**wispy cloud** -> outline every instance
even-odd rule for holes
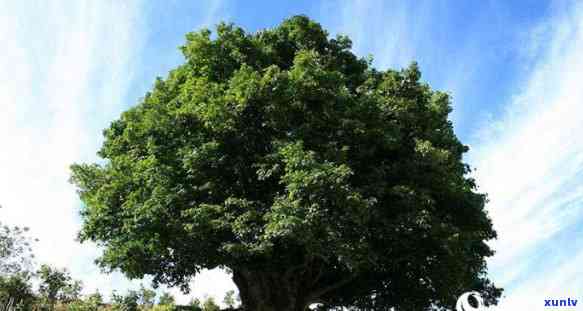
[[[371,1],[347,1],[323,2],[321,6],[322,22],[335,33],[347,34],[354,42],[353,51],[362,56],[374,55],[375,65],[381,68],[399,68],[415,60],[415,33],[422,25],[416,25],[411,22],[408,5],[404,2],[397,2],[391,3],[385,1],[375,0]],[[420,4],[420,15],[424,14],[424,7]],[[419,16],[419,21],[423,22],[427,20]]]
[[[492,244],[498,253],[489,263],[495,279],[508,290],[499,310],[544,310],[544,299],[567,297],[578,299],[583,292],[583,281],[574,277],[583,275],[583,270],[578,265],[583,257],[582,243],[577,240],[583,220],[583,140],[580,135],[583,131],[583,58],[583,6],[579,4],[555,8],[555,14],[539,27],[533,29],[531,43],[526,44],[528,55],[537,57],[530,63],[533,67],[512,100],[508,103],[506,112],[481,132],[470,155],[470,161],[477,169],[476,176],[481,189],[489,194],[490,200],[488,206],[500,239]]]
[[[141,43],[139,17],[140,5],[132,1],[116,4],[112,2],[22,2],[4,1],[0,15],[0,43],[4,55],[0,60],[0,72],[2,79],[0,86],[0,202],[4,207],[0,212],[3,222],[30,227],[32,235],[41,240],[35,245],[36,261],[70,268],[76,278],[82,278],[88,290],[114,288],[122,277],[101,275],[92,263],[97,253],[96,247],[89,245],[80,245],[74,240],[79,227],[78,213],[80,204],[73,188],[68,182],[68,166],[74,162],[93,159],[101,138],[100,131],[118,113],[132,79],[132,67]]]
[[[95,154],[101,143],[101,132],[137,95],[129,88],[150,83],[155,77],[138,76],[145,71],[137,67],[145,64],[163,67],[165,63],[143,58],[142,50],[145,40],[158,39],[150,33],[146,4],[136,1],[115,2],[111,1],[87,2],[25,2],[3,1],[0,16],[0,44],[3,56],[0,60],[0,153],[0,204],[4,206],[0,213],[3,222],[30,227],[32,235],[40,239],[35,248],[38,262],[70,268],[74,277],[84,281],[86,293],[98,289],[107,296],[114,290],[123,291],[135,287],[139,281],[130,282],[119,273],[102,274],[92,261],[100,255],[100,250],[93,244],[80,244],[74,239],[80,227],[79,210],[81,204],[72,185],[68,183],[70,163],[97,161]],[[226,290],[234,287],[226,274],[219,271],[206,271],[192,283],[195,296],[210,295],[220,299]],[[192,23],[207,28],[225,18],[226,8],[223,1],[215,1],[201,7]],[[173,290],[180,302],[185,304],[189,298]],[[173,46],[163,58],[179,52]],[[170,68],[163,68],[163,72],[154,73],[163,77]]]

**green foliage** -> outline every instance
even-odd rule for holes
[[[190,303],[189,301],[189,306],[190,306],[192,311],[202,311],[202,305],[201,301],[197,298],[193,298],[195,299],[191,299]]]
[[[81,281],[75,280],[70,280],[68,284],[62,289],[62,292],[59,298],[60,301],[66,303],[78,300],[80,299],[81,289],[82,291],[82,285]]]
[[[90,304],[99,306],[100,305],[103,303],[103,297],[99,291],[97,289],[96,292],[87,296],[86,301],[88,301]]]
[[[230,267],[245,307],[256,311],[300,309],[315,301],[324,302],[323,308],[348,307],[376,309],[425,310],[432,306],[452,308],[459,293],[474,289],[480,291],[489,303],[495,303],[502,292],[487,279],[485,258],[494,253],[485,242],[497,236],[484,209],[486,195],[479,193],[462,156],[469,149],[459,141],[447,116],[452,110],[448,94],[433,90],[420,80],[421,74],[416,63],[403,70],[378,71],[350,51],[351,41],[342,35],[331,40],[320,25],[301,15],[286,20],[278,27],[250,34],[233,25],[219,24],[215,37],[207,30],[188,34],[182,50],[186,61],[163,79],[158,79],[140,103],[126,111],[104,131],[105,140],[99,153],[105,164],[73,164],[72,178],[84,203],[81,241],[95,241],[106,248],[99,262],[103,268],[118,269],[134,279],[153,274],[155,283],[178,285],[187,290],[190,279],[202,269]]]
[[[26,226],[22,228],[17,226],[12,227],[0,224],[0,274],[5,275],[22,273],[23,272],[28,272],[32,269],[34,257],[31,246],[34,241],[26,235],[29,230]]]
[[[139,302],[143,307],[148,308],[153,306],[156,297],[156,293],[154,290],[144,287],[143,284],[140,284],[139,295]]]
[[[98,311],[100,308],[103,301],[102,295],[97,291],[94,293],[89,295],[83,299],[78,299],[70,302],[66,304],[68,311]]]
[[[214,298],[210,297],[208,297],[203,301],[202,306],[202,310],[205,311],[220,311],[220,307],[216,304]]]
[[[227,291],[223,300],[223,302],[226,306],[233,309],[236,303],[235,291],[231,290],[230,290],[228,291]]]
[[[7,276],[0,276],[0,305],[5,308],[9,305],[14,307],[18,310],[30,310],[35,300],[35,296],[32,289],[31,282],[31,274],[24,272],[20,272]]]
[[[32,243],[37,240],[31,239],[26,233],[30,230],[26,227],[10,226],[0,224],[0,307],[4,309],[29,310],[31,309],[36,298],[31,287],[31,281],[34,273],[32,272],[34,256],[32,252]]]
[[[72,302],[78,300],[82,289],[82,285],[80,281],[74,280],[71,277],[69,272],[65,269],[59,269],[46,265],[42,265],[37,273],[40,280],[39,293],[44,304],[46,305],[52,310],[55,304],[58,300],[64,303]]]
[[[77,300],[67,304],[66,306],[68,311],[97,311],[97,308],[92,308],[94,307],[85,301],[81,300]]]
[[[131,290],[125,295],[120,295],[114,292],[112,296],[112,309],[115,311],[139,311],[138,305],[139,306],[140,295],[138,291]]]
[[[160,296],[158,304],[159,303],[161,305],[173,305],[175,304],[175,300],[173,296],[170,293],[166,292],[165,292]]]
[[[101,294],[97,292],[88,296],[84,299],[78,299],[67,304],[68,311],[98,311],[100,308],[103,301]]]
[[[150,309],[148,310],[152,311],[174,311],[175,309],[175,305],[173,304],[157,304],[159,305],[155,305]]]

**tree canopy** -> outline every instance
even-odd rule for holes
[[[67,269],[59,269],[43,264],[37,273],[40,280],[39,289],[39,293],[41,296],[44,303],[49,306],[49,310],[54,310],[54,307],[57,301],[69,303],[79,299],[82,288],[82,284],[79,280],[74,280]]]
[[[119,269],[132,279],[152,274],[155,284],[163,283],[188,289],[188,281],[202,269],[229,268],[239,289],[243,306],[248,310],[305,310],[311,303],[319,303],[322,309],[345,307],[380,310],[426,310],[432,307],[452,309],[458,296],[469,289],[481,292],[489,303],[495,303],[501,291],[488,280],[485,258],[494,253],[485,242],[497,236],[485,211],[486,195],[477,192],[475,181],[469,177],[470,167],[462,161],[468,148],[459,141],[448,118],[451,108],[450,97],[421,81],[421,73],[416,63],[403,70],[379,70],[351,52],[351,41],[345,36],[330,37],[319,24],[304,16],[294,16],[276,27],[251,34],[231,24],[219,24],[214,35],[208,29],[187,34],[182,50],[186,62],[159,79],[139,103],[123,113],[104,132],[104,144],[97,154],[105,160],[103,164],[73,164],[71,176],[83,202],[81,240],[98,242],[105,250],[98,263],[105,268]]]
[[[21,273],[30,273],[33,267],[34,256],[32,250],[32,243],[38,240],[30,238],[27,234],[30,228],[26,227],[10,226],[0,223],[0,276],[4,276]]]

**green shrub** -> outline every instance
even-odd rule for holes
[[[159,305],[155,305],[149,310],[154,311],[175,311],[175,309],[176,309],[174,304],[157,304]]]
[[[113,304],[112,309],[115,311],[137,311],[139,310],[138,306],[138,302],[141,296],[135,291],[130,291],[124,296],[113,293]]]

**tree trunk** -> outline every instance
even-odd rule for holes
[[[245,269],[238,269],[233,271],[233,281],[238,287],[242,303],[245,311],[303,311],[308,310],[309,301],[307,301],[307,293],[303,292],[308,288],[302,288],[301,279],[296,275],[286,275],[286,273],[266,271],[252,271]]]

